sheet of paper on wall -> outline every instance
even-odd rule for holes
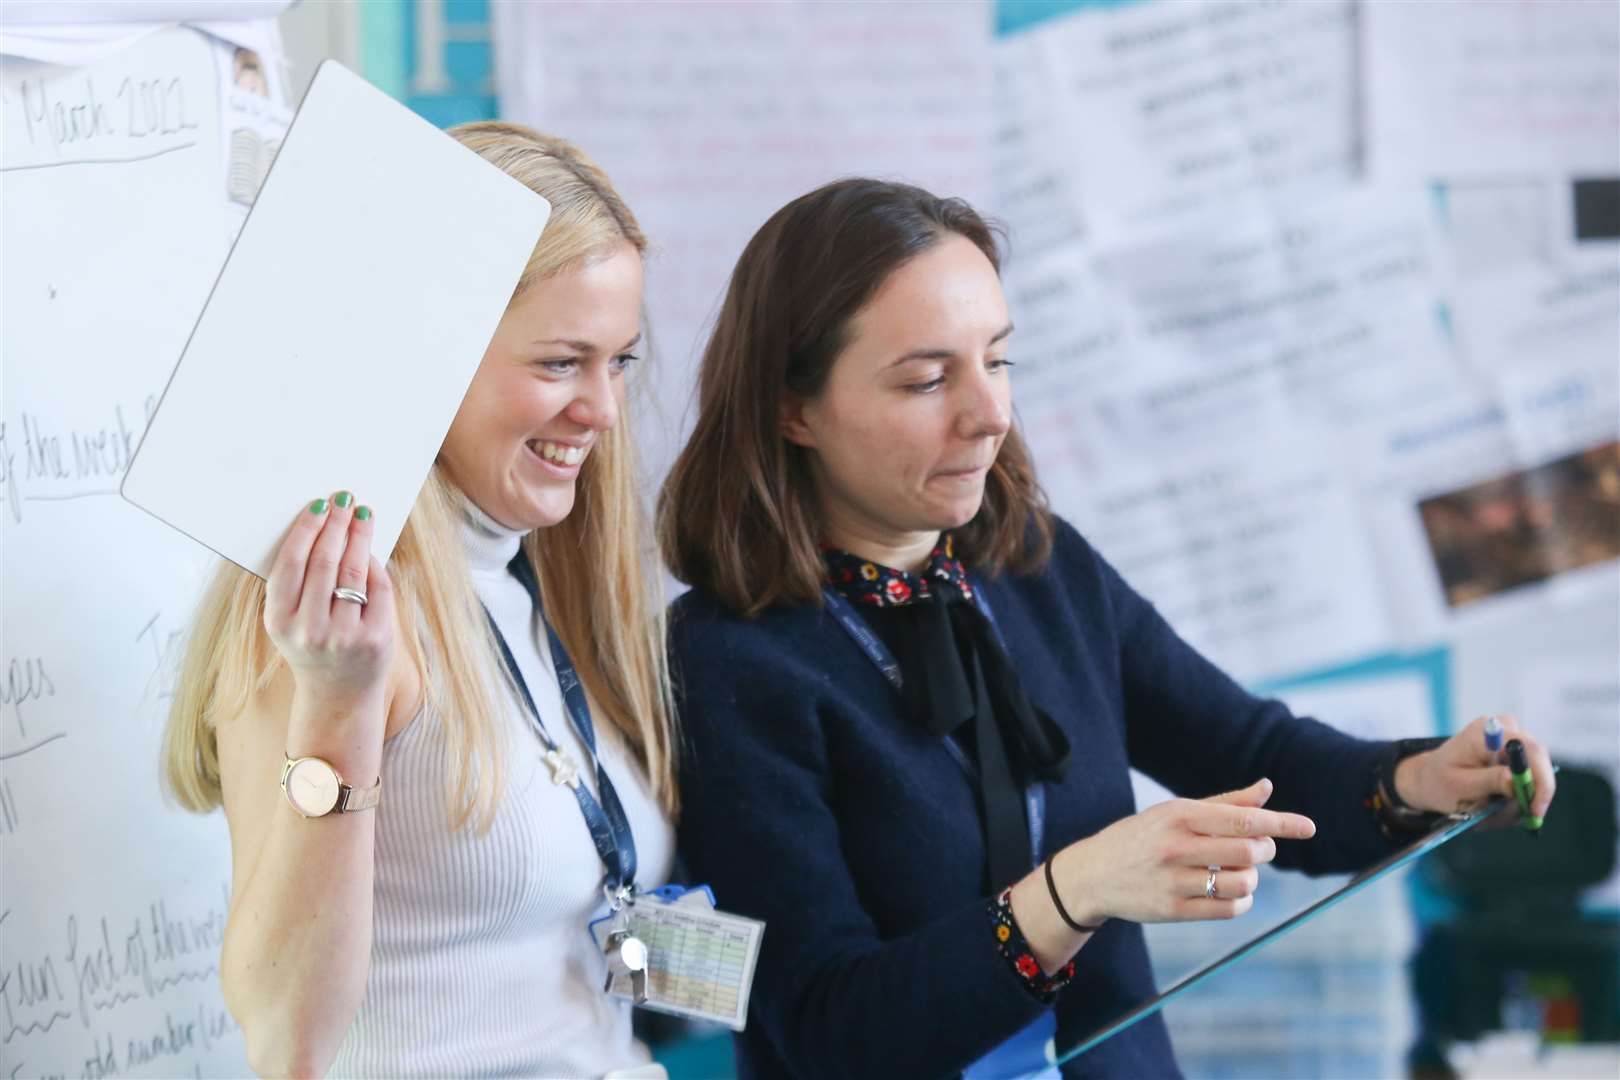
[[[1620,169],[1620,29],[1613,4],[1571,0],[1542,0],[1533,4],[1461,4],[1375,3],[1361,5],[1368,158],[1371,174],[1378,180],[1614,176]]]
[[[1353,493],[1335,462],[1305,441],[1210,449],[1182,460],[1114,464],[1076,488],[1049,474],[1044,481],[1057,510],[1068,518],[1187,641],[1240,680],[1253,681],[1354,659],[1387,648],[1393,640],[1378,569]]]
[[[1434,187],[1443,209],[1445,235],[1450,245],[1459,282],[1488,278],[1549,261],[1557,245],[1555,234],[1559,186],[1548,180],[1490,178],[1449,182]]]
[[[1498,377],[1501,398],[1519,461],[1528,467],[1620,438],[1620,368],[1615,364],[1616,351],[1607,363],[1587,356],[1548,354],[1540,365],[1524,365],[1507,370]]]
[[[1604,774],[1620,793],[1620,681],[1612,654],[1594,654],[1584,658],[1576,657],[1538,661],[1525,668],[1519,680],[1519,715],[1546,746],[1557,763],[1587,767]],[[1620,865],[1613,874],[1585,896],[1588,906],[1620,908]]]
[[[1106,243],[1166,217],[1224,215],[1240,203],[1263,208],[1347,187],[1358,171],[1354,65],[1355,5],[1347,0],[1300,4],[1236,4],[1197,0],[1170,4],[1133,4],[1083,10],[1031,30],[1053,65],[1073,166],[1078,170],[1083,216],[1090,234]]]
[[[994,134],[991,145],[994,191],[993,212],[1008,230],[1008,251],[1003,270],[1021,269],[1053,248],[1071,247],[1085,236],[1076,184],[1078,165],[1059,119],[1056,101],[1058,92],[1050,60],[1032,33],[998,37],[992,46],[994,69]]]
[[[342,488],[353,491],[377,515],[373,553],[385,562],[550,211],[545,201],[352,73],[330,60],[321,66],[189,341],[123,484],[124,497],[239,565],[264,577],[285,529],[303,504]]]
[[[1547,262],[1525,263],[1490,276],[1460,281],[1454,289],[1450,307],[1458,338],[1470,364],[1483,372],[1500,372],[1559,359],[1611,363],[1620,352],[1620,266],[1569,267]]]
[[[239,232],[285,136],[293,111],[288,102],[284,59],[277,36],[264,34],[265,40],[258,48],[223,39],[215,39],[216,67],[219,79],[220,111],[224,152],[222,193],[226,209],[226,228],[232,240]]]
[[[1141,359],[1132,353],[1121,318],[1121,299],[1095,274],[1090,260],[1079,246],[1067,245],[1009,263],[1003,274],[1003,286],[1010,314],[1016,328],[1009,355],[1017,358],[1013,383],[1016,406],[1027,415],[1073,399],[1084,402],[1097,390],[1122,377]]]
[[[1338,454],[1352,471],[1365,457],[1365,445],[1405,409],[1447,397],[1467,381],[1441,318],[1441,298],[1448,275],[1427,204],[1417,192],[1363,192],[1320,199],[1311,207],[1263,215],[1235,215],[1199,229],[1165,229],[1099,256],[1095,268],[1123,311],[1133,363],[1094,385],[1076,388],[1115,432],[1120,451],[1132,456],[1193,450],[1275,427],[1299,433]]]
[[[1301,442],[1338,468],[1352,487],[1386,482],[1385,445],[1403,416],[1472,389],[1441,316],[1446,267],[1428,204],[1419,193],[1360,192],[1326,197],[1314,206],[1271,215],[1235,215],[1216,226],[1160,228],[1094,257],[1070,246],[1009,267],[1005,285],[1017,326],[1015,400],[1050,487],[1084,492],[1098,473],[1161,461],[1169,467],[1241,443]]]

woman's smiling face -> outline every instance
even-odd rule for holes
[[[627,243],[604,256],[578,263],[531,285],[507,307],[441,449],[439,459],[454,484],[481,509],[506,527],[526,530],[547,527],[564,519],[573,507],[576,480],[597,439],[617,422],[624,400],[624,370],[640,337],[643,270],[640,254]]]

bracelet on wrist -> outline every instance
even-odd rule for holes
[[[988,908],[997,950],[1029,994],[1044,1004],[1050,1004],[1058,992],[1073,980],[1076,970],[1075,960],[1070,959],[1049,976],[1041,969],[1012,912],[1010,886],[989,902]]]
[[[1065,924],[1078,933],[1095,933],[1101,926],[1102,922],[1092,925],[1081,924],[1070,915],[1061,901],[1055,882],[1053,867],[1053,857],[1049,857],[1044,864],[1044,874],[1050,897],[1058,914]]]

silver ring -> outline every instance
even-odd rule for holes
[[[1216,881],[1217,867],[1209,867],[1204,890],[1204,898],[1213,900],[1217,898],[1216,885]]]
[[[363,606],[367,606],[368,598],[363,591],[342,587],[334,588],[333,595],[335,599],[353,602]]]

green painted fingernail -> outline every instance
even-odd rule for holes
[[[324,513],[326,506],[326,500],[322,498],[318,498],[311,503],[308,509],[311,514],[318,515]]]
[[[365,521],[370,519],[372,515],[372,511],[368,506],[362,505],[356,510],[355,514],[356,520]]]
[[[334,496],[333,500],[336,505],[341,508],[345,508],[349,506],[352,501],[353,497],[351,493],[347,491],[340,491]]]

